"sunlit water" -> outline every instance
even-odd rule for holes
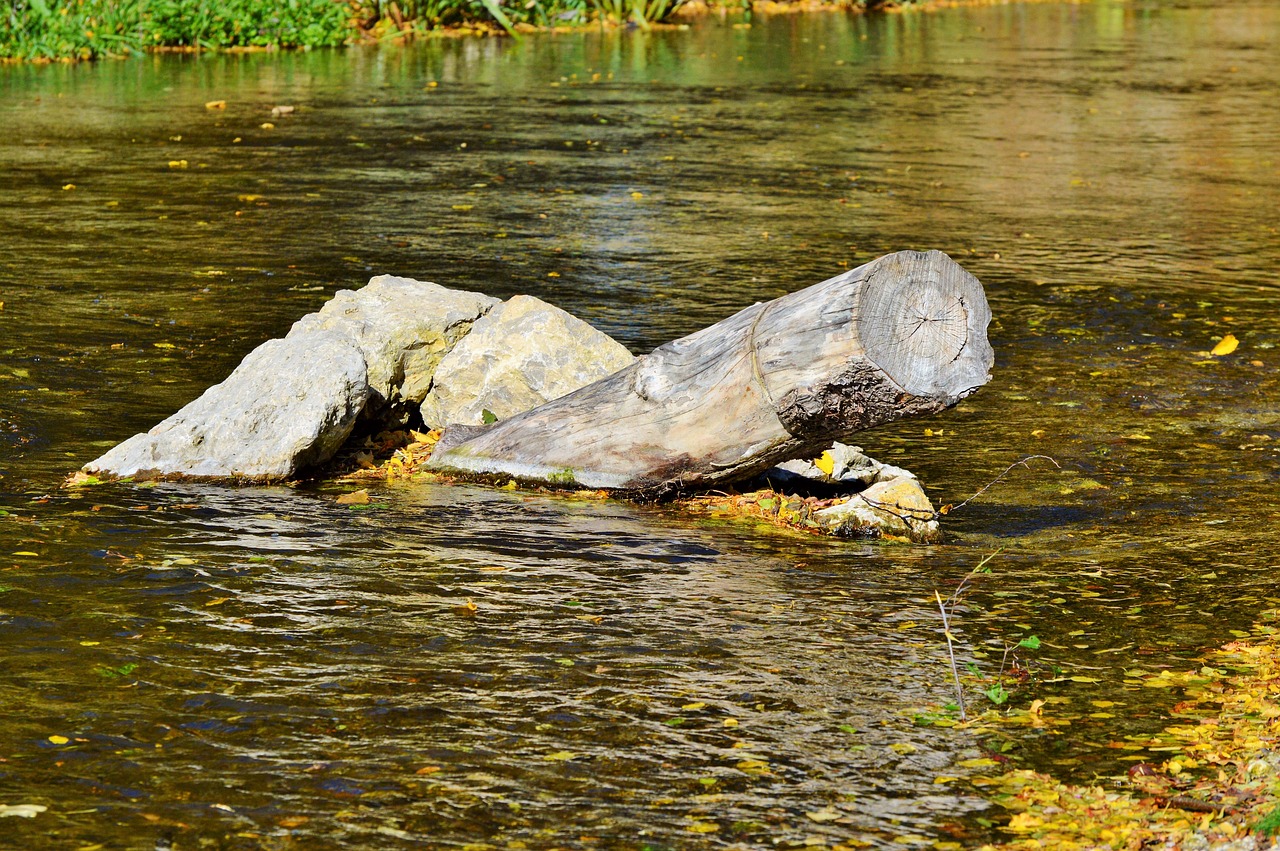
[[[1268,3],[1028,5],[866,18],[829,15],[757,21],[749,30],[710,19],[687,31],[534,37],[313,54],[152,58],[70,67],[0,69],[0,648],[0,804],[44,804],[38,817],[0,819],[0,848],[216,848],[682,848],[981,840],[987,811],[961,762],[988,754],[1077,780],[1124,770],[1109,742],[1159,727],[1167,695],[1124,685],[1125,669],[1183,668],[1280,600],[1277,578],[1280,258],[1280,5]],[[368,509],[335,505],[333,488],[100,487],[78,494],[58,489],[62,475],[177,409],[334,292],[388,271],[502,296],[530,292],[584,317],[639,352],[893,249],[945,249],[984,282],[994,313],[995,379],[956,411],[860,435],[871,454],[916,470],[938,502],[959,502],[1026,455],[1053,456],[1018,469],[945,521],[952,540],[937,547],[875,546],[797,537],[655,507],[457,486],[386,487]],[[1012,699],[1055,698],[1054,712],[1086,716],[1099,698],[1120,707],[1048,733],[1014,730],[998,741],[912,722],[953,699],[934,589],[947,593],[997,548],[955,613],[961,656],[993,674],[1006,645],[1036,634],[1042,647],[1020,654],[1038,676]],[[1241,341],[1233,355],[1206,354],[1229,331]]]

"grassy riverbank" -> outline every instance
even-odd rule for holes
[[[725,11],[747,15],[816,8],[863,9],[913,4],[918,0],[782,0],[544,0],[290,0],[228,0],[215,4],[191,0],[16,0],[0,13],[0,61],[70,61],[132,55],[154,50],[309,48],[418,37],[441,33],[501,33],[613,23],[646,27],[679,16]]]

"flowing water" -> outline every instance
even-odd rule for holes
[[[1280,461],[1280,235],[1280,4],[1253,2],[1030,4],[869,17],[831,15],[700,22],[686,30],[562,35],[280,55],[154,57],[79,66],[0,67],[0,804],[48,807],[33,818],[0,818],[0,848],[673,848],[979,842],[998,815],[964,779],[984,754],[1077,780],[1123,772],[1115,742],[1159,728],[1169,694],[1134,686],[1125,670],[1185,669],[1280,601],[1274,546]],[[915,470],[938,502],[960,502],[1024,456],[1040,455],[946,518],[949,542],[922,548],[840,542],[685,516],[671,508],[445,485],[387,486],[366,509],[335,504],[335,486],[240,488],[170,484],[61,490],[62,476],[219,382],[247,352],[341,290],[387,271],[502,296],[530,292],[587,319],[638,352],[901,247],[944,249],[984,282],[993,312],[994,381],[952,412],[859,435],[869,453]],[[1046,699],[1072,726],[1014,731],[998,741],[912,721],[954,698],[934,589],[950,595],[984,557],[997,552],[954,610],[961,658],[994,675],[1007,645],[1034,634],[1042,645],[1018,654],[1036,676],[1011,701]],[[1208,354],[1227,332],[1240,341],[1234,354]]]

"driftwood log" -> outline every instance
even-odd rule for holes
[[[754,305],[717,324],[660,347],[619,372],[568,395],[488,427],[448,427],[429,463],[432,469],[564,486],[618,490],[629,496],[659,499],[748,479],[785,460],[810,456],[858,431],[911,415],[937,413],[957,403],[987,382],[994,357],[985,333],[991,315],[981,284],[941,251],[893,253],[819,284],[766,303]]]

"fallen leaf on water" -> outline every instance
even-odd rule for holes
[[[215,100],[213,101],[209,101],[204,104],[204,108],[211,110],[218,110],[225,109],[227,105],[225,100]]]
[[[546,755],[544,759],[552,761],[569,761],[574,759],[578,756],[576,753],[568,751],[558,751]]]
[[[417,770],[414,774],[421,775],[428,775],[440,772],[442,770],[440,766],[425,766]]]
[[[211,607],[220,605],[228,601],[231,597],[220,597],[209,601],[204,604],[205,607]]]
[[[40,813],[47,811],[47,807],[43,805],[33,804],[4,805],[0,803],[0,818],[9,817],[16,817],[33,818]]]
[[[478,610],[477,606],[472,600],[468,599],[465,604],[454,607],[454,612],[459,615],[465,617],[474,617]]]
[[[703,834],[717,832],[719,829],[719,825],[708,822],[695,822],[686,829],[692,832]]]
[[[643,193],[636,191],[630,193],[630,197],[635,200],[640,200],[644,198]]]
[[[682,705],[681,709],[688,711],[696,711],[705,708],[706,704],[703,702],[694,702]]]
[[[281,827],[289,829],[301,826],[310,821],[309,817],[305,816],[290,816],[280,818],[276,823]]]
[[[1225,356],[1235,351],[1239,344],[1238,340],[1233,334],[1227,333],[1221,340],[1211,351],[1211,354],[1215,356]]]
[[[841,817],[841,813],[828,807],[821,810],[809,812],[805,812],[806,817],[812,821],[821,823],[835,820]]]
[[[361,489],[348,493],[339,495],[336,500],[336,504],[353,505],[361,505],[370,503],[370,497],[367,489]]]

